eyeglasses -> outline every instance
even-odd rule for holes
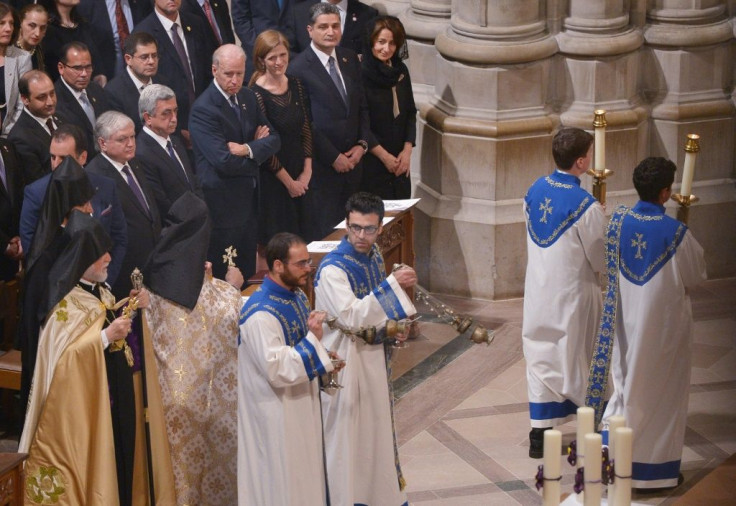
[[[309,268],[313,265],[313,260],[310,256],[310,258],[294,262],[290,262],[286,264],[289,265],[295,265],[300,268],[304,269]]]
[[[152,54],[134,55],[134,58],[138,58],[142,61],[147,61],[151,60],[154,61],[159,59],[159,55],[156,53],[150,53]]]
[[[354,234],[359,235],[364,231],[367,236],[371,236],[377,233],[379,226],[372,225],[366,226],[362,226],[355,224],[351,224],[347,226]]]
[[[66,67],[72,70],[77,73],[82,73],[83,71],[87,71],[88,73],[92,72],[94,68],[92,64],[84,65],[79,65],[71,66],[66,64],[62,64]]]

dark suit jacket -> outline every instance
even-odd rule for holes
[[[210,0],[210,4],[212,9],[215,21],[219,29],[222,40],[222,44],[235,43],[235,38],[233,30],[229,7],[226,0]],[[209,24],[209,22],[203,9],[197,0],[182,0],[181,11],[190,13],[199,17],[206,25],[210,29],[208,33],[211,33],[213,38],[212,42],[216,48],[219,44],[215,35]]]
[[[134,121],[136,134],[141,132],[142,125],[138,110],[138,103],[140,96],[140,92],[130,77],[127,70],[111,80],[105,87],[104,90],[107,96],[111,109],[124,113]],[[152,79],[153,83],[159,84],[160,80],[156,75]]]
[[[379,14],[376,9],[356,0],[348,0],[348,8],[341,40],[340,47],[352,49],[358,54],[362,53],[367,22]],[[297,53],[303,51],[310,46],[311,41],[307,29],[310,20],[309,11],[311,6],[321,0],[304,0],[293,5],[288,21],[288,32],[291,36],[290,41],[292,51]]]
[[[161,222],[153,191],[150,187],[140,166],[134,158],[128,162],[143,192],[150,209],[150,217],[143,208],[123,177],[117,170],[102,154],[98,154],[86,167],[87,173],[103,175],[114,180],[127,226],[128,242],[118,278],[112,286],[112,291],[118,299],[127,296],[132,287],[129,274],[137,267],[141,269],[145,265],[150,253],[159,239],[161,230]]]
[[[160,78],[162,83],[170,87],[175,92],[179,111],[178,116],[178,124],[181,129],[187,129],[189,114],[192,105],[189,99],[186,74],[181,61],[168,34],[156,15],[152,13],[134,28],[134,32],[144,31],[152,35],[156,40],[158,45],[159,63],[157,74]],[[214,49],[211,37],[208,32],[210,28],[196,16],[186,12],[180,12],[182,27],[181,31],[184,35],[192,70],[195,88],[195,96],[199,96],[206,88],[212,79],[211,60]]]
[[[90,182],[95,188],[95,193],[91,200],[93,211],[93,216],[101,223],[112,240],[113,244],[111,251],[112,259],[108,268],[108,283],[114,283],[120,271],[127,244],[127,227],[115,183],[111,178],[87,172]],[[36,229],[47,190],[52,175],[51,173],[25,187],[19,227],[21,240],[25,252],[29,252]]]
[[[19,218],[22,199],[19,161],[16,155],[13,145],[6,140],[0,138],[0,153],[5,167],[6,181],[7,187],[0,182],[0,280],[9,280],[13,278],[18,269],[18,262],[11,259],[4,254],[10,240],[19,235]]]
[[[18,120],[9,133],[8,140],[14,145],[21,164],[22,186],[25,186],[51,172],[50,157],[49,149],[51,138],[50,134],[24,109]],[[53,116],[54,123],[58,125],[64,122],[57,116]]]
[[[232,0],[232,17],[236,32],[247,54],[248,60],[252,59],[252,52],[255,39],[262,31],[269,29],[275,29],[284,33],[288,40],[292,40],[292,35],[289,31],[288,18],[295,0],[284,0],[280,10],[277,0]]]
[[[338,179],[338,173],[331,167],[339,154],[346,152],[362,140],[374,145],[373,137],[370,131],[369,113],[362,85],[360,64],[356,54],[351,50],[338,47],[335,52],[349,100],[349,108],[345,105],[340,94],[330,76],[313,50],[309,48],[298,55],[289,66],[289,74],[300,79],[309,94],[311,105],[314,151],[312,188],[330,184]],[[351,177],[359,177],[359,171],[355,170],[346,173]]]
[[[94,62],[96,72],[107,76],[110,81],[116,74],[115,44],[113,30],[107,10],[106,2],[102,0],[81,0],[77,8],[78,13],[90,24],[93,39],[102,58]],[[133,20],[133,26],[128,27],[132,33],[135,26],[153,11],[153,4],[151,0],[128,0]]]
[[[94,137],[94,128],[78,101],[66,85],[62,82],[63,78],[59,77],[54,86],[56,91],[57,101],[57,105],[56,112],[65,123],[70,123],[75,125],[82,129],[85,134],[87,145],[87,151],[92,157],[97,150],[97,146]],[[107,96],[102,87],[93,81],[91,81],[85,91],[93,107],[95,113],[95,117],[99,117],[103,113],[112,109]]]
[[[170,136],[175,152],[181,160],[186,176],[182,169],[182,165],[172,159],[166,150],[152,137],[145,131],[141,131],[136,140],[136,159],[140,164],[150,185],[154,192],[158,208],[162,218],[166,217],[171,206],[179,197],[187,191],[191,191],[199,197],[204,198],[196,175],[192,167],[186,150],[181,142],[175,134]]]

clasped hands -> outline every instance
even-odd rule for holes
[[[337,172],[342,173],[348,172],[356,167],[365,153],[363,146],[357,144],[345,153],[340,153],[333,163],[333,167]]]

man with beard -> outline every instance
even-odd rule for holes
[[[326,504],[326,496],[321,419],[317,377],[333,370],[331,359],[321,342],[324,313],[310,312],[307,298],[302,290],[311,271],[311,260],[305,242],[292,233],[278,233],[265,246],[269,273],[262,285],[246,303],[241,312],[238,360],[238,495],[239,505],[288,504]]]

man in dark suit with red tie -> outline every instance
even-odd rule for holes
[[[338,46],[341,37],[339,12],[334,5],[322,2],[314,4],[311,9],[312,14],[309,29],[312,44],[296,57],[289,66],[290,75],[300,78],[308,92],[311,105],[314,149],[313,172],[307,206],[312,209],[311,236],[324,237],[344,218],[344,206],[350,196],[358,191],[362,173],[362,156],[376,143],[370,131],[368,107],[362,86],[360,63],[355,52]]]
[[[259,107],[254,93],[243,85],[246,58],[242,49],[234,45],[222,45],[213,55],[212,69],[214,80],[198,99],[192,109],[190,125],[198,175],[213,225],[207,259],[212,262],[215,276],[224,279],[227,267],[221,261],[225,248],[235,246],[238,254],[237,263],[246,279],[254,273],[256,256],[259,165],[278,151],[282,142]]]
[[[188,124],[190,110],[194,101],[204,90],[211,80],[210,65],[213,50],[213,38],[209,34],[210,28],[197,16],[187,12],[180,12],[182,0],[154,0],[154,12],[135,27],[134,32],[147,32],[155,38],[158,45],[159,62],[158,75],[161,79],[161,83],[167,85],[175,91],[179,108],[178,121],[182,136],[187,145],[190,144]]]
[[[226,0],[183,0],[181,10],[198,16],[201,20],[205,21],[211,30],[215,47],[218,47],[223,44],[235,43],[235,36],[233,30],[229,6]]]
[[[87,166],[86,170],[90,173],[103,175],[114,180],[127,225],[128,242],[118,278],[112,286],[112,290],[116,297],[124,297],[132,288],[130,274],[136,267],[143,268],[161,233],[161,222],[154,194],[139,163],[135,159],[136,142],[134,126],[132,120],[123,114],[116,111],[108,111],[96,119],[95,134],[100,152]]]
[[[144,127],[137,137],[136,144],[136,158],[140,163],[148,181],[154,192],[160,214],[163,218],[167,215],[172,204],[185,192],[191,191],[201,198],[204,197],[184,146],[175,132],[177,127],[177,103],[174,91],[164,85],[154,84],[145,88],[141,94],[139,104],[144,123]]]

